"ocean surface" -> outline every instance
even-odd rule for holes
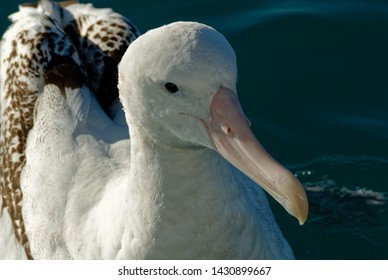
[[[116,0],[112,1],[94,0],[95,7],[110,7],[128,17],[143,32],[155,27],[178,20],[197,21],[211,25],[225,35],[236,51],[239,69],[238,93],[245,112],[252,122],[255,135],[275,158],[294,172],[306,187],[310,202],[310,214],[306,223],[302,226],[271,199],[272,206],[281,229],[293,248],[297,259],[388,259],[388,1],[380,0],[318,0],[310,1],[266,0],[235,0],[158,1],[154,0],[130,1]],[[8,24],[7,16],[17,9],[17,5],[25,1],[0,1],[0,33],[4,32]]]

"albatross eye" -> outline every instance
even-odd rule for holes
[[[166,90],[170,93],[175,93],[179,91],[178,87],[174,84],[169,82],[167,83],[165,83],[164,86]]]

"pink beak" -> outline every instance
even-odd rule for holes
[[[261,145],[255,137],[249,127],[250,123],[243,111],[236,95],[233,91],[227,88],[221,87],[212,100],[210,108],[211,114],[211,119],[207,126],[209,134],[213,141],[217,151],[228,161],[258,184],[265,190],[292,215],[297,218],[301,225],[306,221],[308,214],[308,201],[304,189],[295,176],[272,158]]]

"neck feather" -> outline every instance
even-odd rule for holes
[[[247,220],[235,220],[231,228],[231,219],[241,215],[252,219],[248,203],[243,203],[246,199],[240,189],[229,164],[215,152],[208,149],[190,150],[174,149],[155,144],[138,135],[132,133],[130,178],[129,183],[130,194],[132,198],[135,224],[142,224],[143,228],[138,233],[148,233],[147,243],[149,249],[140,257],[159,258],[206,258],[219,256],[228,257],[236,257],[238,253],[236,249],[237,245],[225,241],[240,235],[246,224]]]

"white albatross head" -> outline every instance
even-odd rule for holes
[[[176,22],[147,32],[132,43],[123,57],[119,67],[119,90],[129,127],[135,127],[141,134],[154,142],[174,148],[193,149],[206,147],[216,151],[232,164],[261,186],[291,214],[297,218],[300,224],[304,224],[308,214],[308,203],[304,189],[294,175],[274,160],[258,142],[249,128],[250,124],[243,112],[236,94],[237,67],[235,53],[225,37],[209,26],[193,22]]]

